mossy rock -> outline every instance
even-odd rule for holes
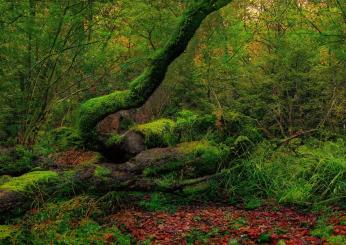
[[[173,120],[167,119],[161,119],[148,123],[135,126],[132,130],[143,135],[144,137],[146,146],[148,147],[167,146],[173,143],[173,133],[172,133],[175,126],[175,122]]]
[[[0,190],[16,192],[25,192],[29,190],[39,184],[46,183],[57,179],[59,175],[55,172],[51,171],[36,171],[34,172],[30,172],[21,176],[13,178],[1,185],[0,186]]]

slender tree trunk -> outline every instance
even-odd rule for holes
[[[169,65],[178,57],[183,53],[191,39],[203,20],[211,13],[221,8],[231,2],[231,0],[195,0],[190,5],[183,15],[179,24],[164,48],[157,50],[152,57],[150,63],[147,68],[143,71],[141,75],[131,82],[128,90],[122,91],[116,91],[110,94],[89,100],[82,104],[80,108],[79,123],[79,129],[87,147],[94,147],[98,145],[97,136],[95,130],[98,123],[107,116],[120,110],[124,110],[138,107],[143,105],[161,83],[163,81]]]

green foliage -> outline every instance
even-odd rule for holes
[[[267,142],[260,143],[247,159],[241,160],[228,171],[228,178],[225,182],[228,190],[231,195],[267,197],[276,197],[279,202],[286,203],[305,204],[320,203],[329,203],[343,202],[346,193],[345,178],[346,171],[345,164],[345,139],[340,139],[333,141],[322,142],[315,139],[311,139],[302,145],[294,145],[282,146],[278,149],[273,145]]]
[[[56,172],[50,171],[33,171],[35,172],[30,172],[21,176],[12,178],[8,181],[1,185],[0,186],[0,190],[12,191],[17,192],[24,192],[29,191],[37,185],[42,184],[48,184],[50,181],[57,180],[58,175]]]
[[[203,136],[205,134],[210,130],[216,129],[215,128],[216,116],[211,114],[212,115],[207,115],[199,114],[189,110],[183,110],[177,113],[176,125],[174,133],[178,137],[180,142],[200,140]]]
[[[334,245],[345,244],[346,242],[346,237],[341,235],[336,235],[338,236],[332,236],[328,237],[327,241],[328,243],[329,244]]]
[[[112,135],[107,139],[106,144],[107,147],[115,146],[120,144],[122,140],[122,137],[121,136],[117,134],[114,134]]]
[[[251,210],[254,209],[259,208],[262,204],[262,200],[258,198],[254,197],[250,198],[249,197],[245,199],[244,202],[245,206],[244,204],[245,209]]]
[[[222,118],[224,126],[223,130],[224,130],[225,134],[229,136],[227,140],[228,142],[233,144],[234,146],[248,148],[247,145],[254,144],[262,140],[262,136],[259,131],[255,123],[254,119],[253,119],[238,112],[229,110],[227,110],[223,113]]]
[[[16,175],[27,172],[31,170],[37,166],[36,160],[34,155],[32,151],[21,145],[18,145],[14,148],[10,149],[6,152],[0,155],[0,175],[5,175],[3,174],[12,175]]]
[[[54,152],[66,150],[70,148],[78,148],[82,146],[82,140],[77,130],[73,128],[65,127],[60,127],[51,131],[45,132],[41,132],[38,138],[38,143],[34,146],[34,150],[39,154],[43,155],[47,155]]]
[[[94,175],[97,177],[102,178],[104,178],[109,177],[112,172],[111,169],[101,166],[99,166],[97,165],[95,169]]]
[[[271,235],[267,233],[262,233],[264,234],[261,234],[258,240],[258,241],[260,244],[265,243],[269,243],[271,240]]]
[[[4,240],[10,238],[13,234],[14,233],[15,233],[17,229],[13,226],[9,225],[0,225],[0,243]]]
[[[130,192],[123,192],[111,191],[106,194],[98,199],[98,202],[102,210],[113,211],[117,211],[122,208],[122,207],[127,205],[132,201],[143,198],[143,194],[142,193]]]
[[[152,193],[149,199],[140,201],[140,206],[145,209],[151,211],[165,211],[174,213],[175,212],[177,208],[176,203],[174,203],[173,198],[168,195],[163,194],[158,192],[153,192],[155,193]]]

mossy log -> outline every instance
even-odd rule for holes
[[[91,99],[82,104],[80,108],[79,123],[79,127],[80,133],[86,145],[92,148],[97,148],[99,142],[95,130],[98,123],[107,116],[118,111],[136,108],[144,104],[145,102],[162,82],[169,66],[173,61],[183,53],[191,39],[203,20],[211,13],[222,8],[232,0],[193,0],[189,5],[182,17],[178,25],[167,43],[163,48],[156,51],[151,58],[148,67],[135,79],[131,82],[128,90],[122,91],[116,91],[107,95]]]
[[[117,190],[136,191],[165,191],[169,192],[181,190],[187,186],[195,185],[208,179],[216,173],[223,156],[223,150],[206,142],[202,141],[181,144],[175,147],[147,149],[125,163],[119,164],[112,164],[108,163],[98,164],[86,164],[74,166],[63,166],[58,169],[56,165],[53,170],[31,172],[18,177],[9,178],[7,181],[0,185],[0,215],[18,209],[23,210],[30,207],[35,198],[60,194],[75,193],[79,191],[86,191],[100,193]],[[166,173],[180,173],[173,178]],[[211,162],[210,159],[216,159]]]
[[[116,163],[124,162],[133,157],[144,150],[156,147],[166,147],[172,145],[173,141],[172,136],[175,126],[175,121],[168,119],[160,119],[144,124],[137,125],[129,129],[128,131],[121,135],[117,134],[114,134],[106,138],[103,149],[103,154],[110,160]]]

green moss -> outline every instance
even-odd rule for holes
[[[12,179],[12,177],[8,175],[4,175],[0,176],[0,185],[1,185],[7,182]]]
[[[209,189],[210,186],[208,182],[201,182],[203,183],[199,183],[195,185],[185,187],[183,190],[184,193],[188,195],[192,195],[199,194],[203,192],[204,192]]]
[[[119,110],[124,109],[131,108],[133,105],[129,99],[130,93],[129,89],[124,91],[116,91],[108,95],[103,96],[91,99],[82,104],[80,108],[79,115],[80,113],[79,122],[79,128],[81,136],[85,140],[91,140],[92,142],[88,142],[92,144],[95,138],[95,127],[99,121],[100,121],[108,115]]]
[[[171,161],[162,165],[157,166],[153,167],[148,167],[144,169],[143,174],[146,176],[154,176],[160,174],[160,173],[169,172],[176,170],[180,168],[185,164],[184,161],[174,160],[176,161]]]
[[[229,152],[228,148],[222,145],[214,145],[207,141],[197,141],[193,142],[183,143],[178,146],[178,151],[189,156],[189,160],[193,162],[195,167],[195,171],[197,175],[210,174],[215,173],[217,170],[222,168],[224,163],[228,156]]]
[[[178,151],[183,154],[190,154],[194,152],[198,146],[207,146],[208,144],[208,142],[206,141],[193,141],[191,142],[186,142],[182,143],[177,146]]]
[[[101,178],[104,178],[110,176],[112,172],[111,169],[101,166],[96,166],[94,174],[94,176]]]
[[[149,123],[138,125],[133,128],[134,131],[137,132],[141,133],[145,138],[145,142],[148,147],[162,146],[166,145],[170,145],[172,142],[173,137],[172,133],[173,129],[175,126],[175,122],[169,119],[160,119]]]
[[[1,185],[0,186],[0,190],[12,191],[19,192],[24,192],[28,190],[32,187],[38,184],[42,183],[46,183],[58,177],[58,173],[51,171],[34,171],[36,172],[31,172],[18,177],[14,177],[9,181]]]
[[[12,234],[16,232],[17,230],[14,226],[6,225],[0,225],[0,241],[4,239],[9,238],[13,235]]]
[[[122,140],[122,137],[121,136],[117,134],[114,134],[112,135],[107,139],[106,144],[107,147],[115,146],[120,144]]]

